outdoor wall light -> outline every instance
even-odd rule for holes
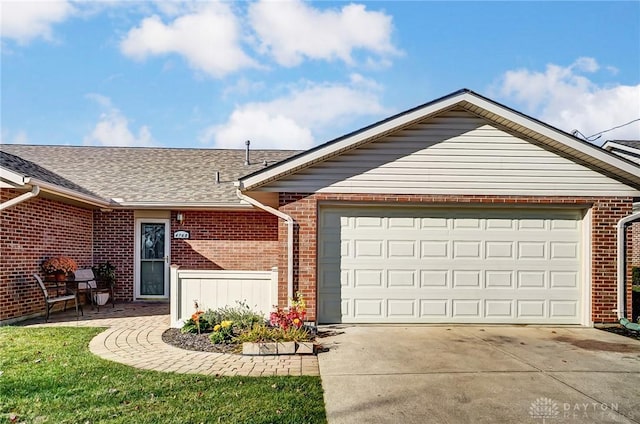
[[[184,222],[184,214],[182,212],[178,212],[176,216],[176,220],[181,224],[185,223]]]

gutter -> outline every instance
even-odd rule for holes
[[[33,185],[31,192],[28,192],[0,204],[0,211],[18,204],[23,202],[33,197],[37,197],[40,192],[40,187],[37,185]]]
[[[163,209],[161,210],[172,209],[197,210],[210,209],[239,210],[249,210],[253,207],[237,203],[225,203],[203,202],[194,202],[190,203],[178,202],[127,202],[123,201],[119,202],[113,198],[114,203],[109,206],[115,209],[122,208],[149,209]]]
[[[294,234],[294,221],[292,217],[272,207],[265,205],[254,199],[243,194],[240,189],[236,189],[236,194],[238,198],[247,202],[256,207],[274,215],[282,219],[287,222],[288,235],[287,246],[287,302],[289,303],[293,297],[293,280],[294,275],[293,268],[294,260],[293,256]]]
[[[640,220],[640,210],[619,220],[617,224],[617,312],[618,320],[626,319],[626,300],[625,302],[626,292],[625,284],[626,276],[626,236],[625,231],[627,224]]]
[[[108,202],[101,198],[81,193],[77,191],[39,180],[31,178],[29,183],[39,186],[44,191],[84,203],[103,208],[113,206]]]

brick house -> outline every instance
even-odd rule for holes
[[[247,166],[243,151],[228,150],[35,146],[2,145],[2,203],[24,196],[1,212],[0,321],[4,322],[39,313],[39,301],[29,274],[36,272],[40,261],[51,254],[69,254],[86,266],[108,259],[118,267],[118,300],[159,299],[170,297],[166,279],[168,262],[190,269],[263,270],[278,266],[278,302],[283,305],[292,294],[300,291],[308,301],[310,318],[320,323],[495,323],[590,324],[613,321],[630,309],[630,286],[617,275],[618,253],[617,224],[632,215],[634,199],[640,196],[640,166],[472,92],[461,90],[304,152],[253,151]],[[178,229],[190,232],[187,241],[168,237]],[[623,253],[632,243],[631,231],[626,231]],[[621,277],[628,277],[630,266],[626,266]]]
[[[248,204],[242,204],[235,193],[234,181],[240,176],[292,155],[292,151],[253,151],[247,165],[245,151],[237,150],[2,145],[1,152],[2,203],[30,194],[33,187],[38,187],[39,194],[0,211],[0,324],[40,314],[43,308],[40,294],[31,275],[39,271],[39,264],[48,256],[67,255],[78,261],[80,268],[107,261],[115,265],[117,274],[116,299],[120,301],[139,299],[162,300],[168,297],[169,260],[190,269],[233,269],[254,270],[269,269],[277,264],[278,233],[277,218]],[[172,232],[185,229],[191,232],[189,240],[170,239]],[[139,247],[153,238],[155,244],[153,254],[147,256]],[[178,221],[178,212],[184,220]]]

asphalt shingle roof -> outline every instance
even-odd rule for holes
[[[240,177],[262,169],[266,160],[269,165],[287,158],[299,152],[279,150],[251,150],[250,155],[251,165],[244,165],[245,150],[199,149],[65,146],[17,145],[1,145],[0,150],[3,154],[1,164],[20,173],[87,194],[93,194],[108,201],[113,198],[121,198],[124,202],[189,203],[207,202],[224,204],[239,203],[233,183]],[[215,171],[220,172],[220,184],[215,183]]]
[[[640,140],[609,140],[609,142],[615,143],[638,149],[640,149]]]

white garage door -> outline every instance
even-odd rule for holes
[[[318,253],[318,318],[320,323],[456,323],[512,323],[579,324],[583,315],[582,302],[582,212],[571,210],[468,209],[348,208],[321,208]]]

